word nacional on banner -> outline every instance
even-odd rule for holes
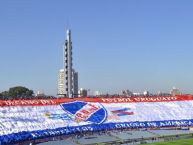
[[[112,97],[106,98],[108,97],[92,98],[80,98],[70,99],[66,98],[52,99],[43,99],[23,100],[0,100],[0,106],[15,106],[22,105],[20,106],[37,105],[56,105],[61,103],[74,101],[76,100],[90,102],[108,103],[124,103],[141,102],[163,102],[174,101],[178,101],[193,100],[193,96],[189,95],[181,95],[179,96],[160,96],[142,97]]]

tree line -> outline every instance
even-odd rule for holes
[[[21,86],[18,86],[10,88],[9,89],[8,91],[4,91],[0,93],[0,98],[5,99],[18,99],[29,98],[33,97],[34,93],[33,90],[31,90],[25,87]]]

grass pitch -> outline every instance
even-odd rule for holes
[[[165,142],[161,142],[149,144],[145,144],[148,145],[193,145],[193,138],[189,138],[191,139],[186,139],[171,141]]]

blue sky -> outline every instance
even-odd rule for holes
[[[0,0],[0,65],[1,69],[0,78],[0,92],[17,85],[25,86],[35,91],[41,90],[48,94],[55,95],[57,92],[57,79],[58,71],[62,66],[62,54],[63,50],[62,46],[66,36],[66,28],[72,29],[73,55],[73,63],[74,67],[79,73],[79,87],[87,88],[93,91],[98,90],[104,92],[115,93],[119,92],[123,89],[129,89],[135,92],[142,92],[145,90],[152,92],[162,91],[167,92],[174,86],[186,93],[193,93],[193,26],[193,0],[107,0],[84,0],[80,1],[76,0],[40,0],[33,0],[29,1],[23,0]]]

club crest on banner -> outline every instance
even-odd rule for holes
[[[60,105],[64,111],[65,111],[71,115],[72,116],[73,116],[74,121],[79,122],[89,122],[99,124],[103,123],[106,120],[107,116],[107,112],[105,108],[104,108],[102,104],[98,103],[85,102],[81,101],[73,101],[75,102],[64,103]]]

